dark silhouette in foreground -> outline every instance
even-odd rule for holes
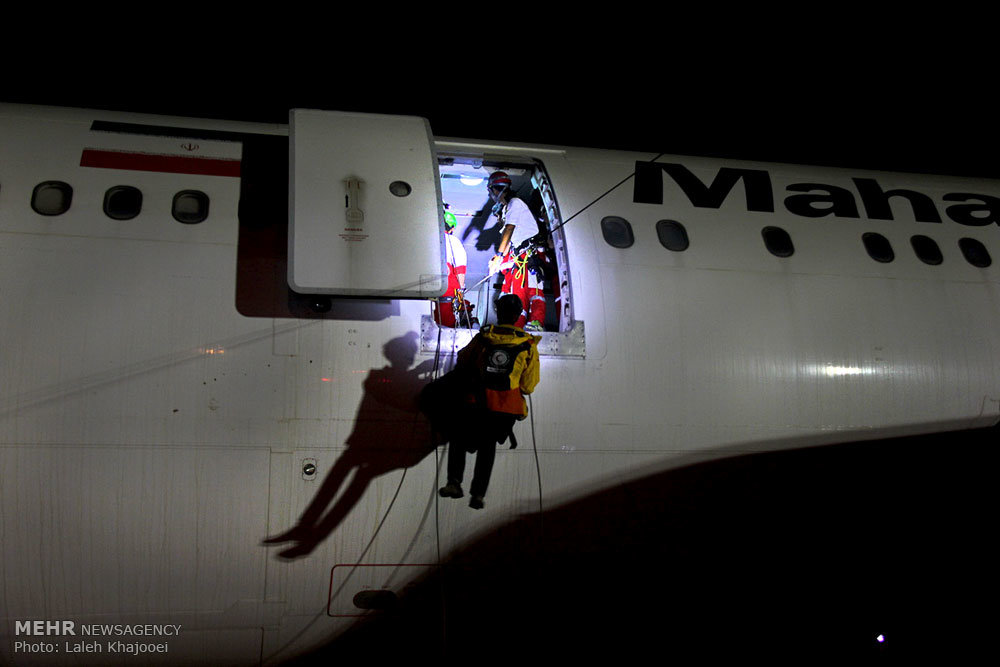
[[[290,663],[299,665],[377,657],[387,663],[419,652],[462,662],[487,654],[494,661],[564,664],[623,664],[633,658],[655,657],[657,663],[715,664],[715,658],[769,657],[769,664],[863,664],[932,655],[971,656],[991,649],[992,615],[980,604],[996,592],[995,557],[991,528],[998,494],[993,478],[998,432],[993,429],[740,456],[678,468],[598,491],[541,513],[529,514],[501,526],[467,546],[406,590],[393,610],[370,615],[328,646]]]

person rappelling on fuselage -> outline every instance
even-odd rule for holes
[[[540,364],[537,346],[542,337],[529,335],[513,324],[522,311],[517,295],[505,294],[495,303],[498,325],[485,325],[466,347],[459,351],[455,369],[436,383],[432,383],[422,395],[423,410],[440,425],[442,404],[449,404],[454,412],[448,432],[450,441],[448,460],[447,484],[438,491],[442,497],[461,498],[464,494],[461,488],[467,453],[475,453],[476,457],[470,489],[470,507],[482,510],[498,445],[510,439],[512,449],[517,445],[512,431],[514,423],[527,417],[528,409],[524,396],[533,392],[540,379]]]
[[[540,266],[544,251],[530,241],[539,233],[537,221],[525,202],[514,195],[511,189],[512,182],[508,174],[502,171],[496,171],[489,176],[488,191],[495,204],[493,211],[502,225],[501,241],[496,255],[490,260],[489,269],[491,275],[499,271],[504,277],[501,293],[517,295],[522,303],[522,312],[514,325],[528,331],[537,332],[544,331],[546,305]]]

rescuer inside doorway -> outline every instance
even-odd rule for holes
[[[491,275],[500,270],[504,278],[501,290],[502,294],[516,294],[522,302],[522,311],[514,325],[529,331],[539,332],[544,330],[546,304],[541,281],[541,266],[543,262],[543,251],[535,246],[532,240],[538,233],[538,225],[528,206],[511,191],[512,182],[508,174],[502,171],[496,171],[489,176],[488,191],[495,204],[493,211],[502,225],[501,240],[497,254],[490,260],[489,269]]]
[[[465,301],[464,294],[467,263],[467,253],[461,242],[455,237],[454,232],[457,225],[456,217],[447,209],[444,213],[444,223],[446,254],[446,260],[448,271],[448,283],[445,293],[438,302],[437,317],[438,324],[448,327],[456,327],[456,319],[471,325],[468,320],[471,310],[470,305]]]
[[[453,374],[464,406],[459,409],[463,417],[452,433],[448,459],[448,483],[438,491],[442,497],[460,498],[464,495],[461,487],[467,453],[477,453],[470,490],[470,508],[482,509],[495,458],[496,446],[511,438],[512,448],[517,446],[512,431],[515,421],[524,419],[529,411],[523,395],[532,393],[540,378],[540,366],[537,345],[540,338],[526,333],[514,324],[521,315],[522,305],[517,295],[505,294],[496,301],[497,325],[485,326],[459,354]]]

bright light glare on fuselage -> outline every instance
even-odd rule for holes
[[[828,377],[857,376],[867,376],[875,374],[876,369],[868,367],[846,366],[830,364],[825,364],[821,365],[807,365],[807,373]]]
[[[484,180],[482,177],[472,176],[462,176],[459,181],[464,185],[472,187],[476,187],[482,185]]]
[[[826,375],[831,377],[849,375],[861,375],[866,374],[870,371],[859,367],[851,367],[829,365],[823,368],[823,373]]]

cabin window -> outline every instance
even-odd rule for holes
[[[887,238],[880,234],[874,233],[866,233],[861,237],[866,250],[871,258],[881,263],[889,263],[893,261],[895,257],[890,243]]]
[[[959,246],[966,260],[971,264],[979,268],[985,268],[990,266],[992,262],[991,256],[984,244],[975,239],[969,238],[963,238],[959,240]]]
[[[136,217],[140,213],[142,205],[142,192],[136,188],[129,186],[116,186],[107,191],[104,198],[103,209],[105,214],[109,217],[116,220],[128,220]]]
[[[786,258],[794,255],[794,247],[788,233],[784,229],[777,227],[769,226],[762,229],[762,235],[765,245],[769,252],[777,257]]]
[[[686,230],[682,224],[678,222],[669,220],[659,220],[656,225],[657,236],[660,243],[667,249],[676,252],[680,252],[686,250],[689,246],[689,240]]]
[[[186,224],[195,224],[203,222],[208,217],[209,207],[209,200],[207,195],[199,191],[190,190],[177,193],[173,199],[172,214],[177,221]]]
[[[606,242],[613,247],[623,249],[631,247],[634,243],[634,235],[630,223],[626,220],[620,217],[614,216],[610,216],[601,219],[601,228],[603,237]]]
[[[914,235],[910,240],[913,248],[918,258],[925,263],[931,265],[940,265],[943,261],[943,256],[937,243],[932,239],[923,235]]]
[[[65,182],[57,181],[47,181],[37,185],[32,192],[31,207],[36,213],[47,216],[55,216],[63,214],[70,208],[73,192],[72,187]]]

